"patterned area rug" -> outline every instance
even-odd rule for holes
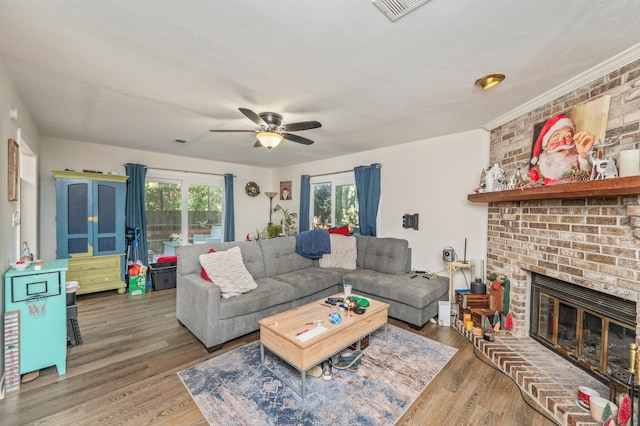
[[[387,342],[381,329],[374,334],[361,359],[361,364],[357,372],[333,369],[333,380],[329,381],[307,375],[306,399],[302,399],[260,364],[259,342],[254,342],[179,372],[179,376],[209,423],[219,425],[390,425],[397,421],[458,350],[396,327],[389,324]],[[265,349],[265,363],[285,377],[296,386],[300,385],[300,373],[275,357],[271,352]]]

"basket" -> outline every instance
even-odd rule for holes
[[[176,276],[177,262],[172,262],[152,263],[149,265],[152,285],[153,289],[157,291],[176,287]]]

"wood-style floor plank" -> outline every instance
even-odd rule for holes
[[[66,376],[58,376],[55,366],[42,370],[38,379],[21,387],[20,391],[7,394],[0,404],[0,425],[42,424],[47,425],[133,424],[138,425],[202,425],[207,423],[176,373],[181,370],[234,349],[259,338],[257,331],[228,343],[219,351],[209,354],[195,337],[177,323],[175,316],[175,289],[170,289],[133,297],[118,294],[114,291],[77,296],[78,318],[83,344],[68,348]],[[540,426],[554,424],[528,406],[511,380],[476,357],[471,344],[453,328],[439,326],[429,323],[420,331],[413,330],[404,323],[391,319],[392,324],[457,348],[458,352],[396,424],[403,426],[432,424],[509,426],[513,425]]]

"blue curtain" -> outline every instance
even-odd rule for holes
[[[222,241],[229,242],[235,240],[235,230],[234,207],[233,182],[233,174],[224,174],[225,188],[225,200],[224,223],[224,240]]]
[[[357,198],[359,205],[359,220],[360,234],[366,236],[376,236],[377,232],[376,225],[380,195],[381,183],[380,185],[381,173],[381,166],[377,162],[368,166],[359,166],[354,168]]]
[[[139,233],[137,240],[137,257],[144,265],[148,265],[147,233],[146,226],[145,199],[145,179],[147,170],[146,166],[139,164],[132,164],[130,163],[125,165],[125,170],[128,177],[127,181],[127,185],[125,209],[125,223],[126,229],[137,230]],[[130,260],[135,260],[132,255]]]
[[[310,226],[310,175],[301,175],[300,197],[299,220],[299,232],[305,231],[309,230]]]

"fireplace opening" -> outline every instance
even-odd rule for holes
[[[532,272],[530,333],[531,337],[560,354],[585,370],[604,383],[608,385],[610,376],[620,376],[629,366],[629,343],[636,343],[635,328],[636,306],[634,302]]]

